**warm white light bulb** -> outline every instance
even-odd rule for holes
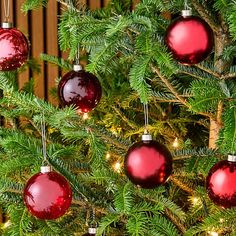
[[[218,236],[220,234],[216,233],[218,232],[208,231],[209,235],[214,236]]]
[[[86,120],[89,118],[88,113],[83,113],[83,119]]]
[[[110,159],[111,156],[109,152],[106,154],[106,160]]]
[[[114,165],[113,167],[115,171],[119,173],[121,170],[121,166],[120,162],[117,161]]]
[[[173,143],[173,147],[177,148],[179,145],[178,138],[176,137]]]

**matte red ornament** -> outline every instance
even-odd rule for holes
[[[170,24],[167,30],[165,38],[165,42],[169,49],[172,53],[174,58],[181,63],[187,65],[196,64],[202,61],[207,58],[207,56],[211,53],[214,43],[214,38],[213,33],[210,27],[204,20],[199,17],[190,15],[188,16],[183,16],[179,17],[174,21]]]
[[[92,74],[81,69],[82,70],[75,70],[71,71],[64,75],[60,82],[58,86],[58,92],[61,104],[64,106],[68,106],[73,105],[77,108],[79,112],[86,113],[92,110],[99,102],[101,98],[102,93],[102,89],[99,81],[96,76]]]
[[[163,145],[156,141],[150,140],[143,140],[132,145],[129,149],[125,157],[124,163],[125,173],[132,183],[138,185],[143,188],[154,188],[162,184],[164,184],[167,179],[171,174],[172,170],[172,156],[168,149]]]
[[[234,158],[233,162],[231,158],[230,160],[230,154],[228,160],[224,160],[219,162],[213,166],[210,170],[206,180],[206,186],[208,194],[211,200],[217,205],[223,208],[228,208],[235,207],[236,205],[236,163]]]
[[[24,202],[30,213],[40,219],[49,220],[55,219],[60,217],[65,214],[65,213],[70,206],[72,199],[72,192],[69,184],[67,180],[63,176],[56,172],[50,171],[45,173],[40,172],[31,177],[27,183],[24,190]]]
[[[22,32],[14,28],[0,28],[0,70],[4,71],[15,70],[20,67],[24,64],[28,57],[29,49],[28,41]]]

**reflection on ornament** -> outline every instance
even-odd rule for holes
[[[227,208],[236,207],[236,156],[234,155],[228,155],[228,160],[224,160],[219,162],[213,166],[210,170],[208,175],[206,179],[206,186],[209,197],[215,204],[223,208]]]
[[[102,89],[99,81],[96,76],[88,72],[84,71],[80,65],[74,65],[74,70],[69,72],[64,75],[59,83],[58,88],[58,95],[62,106],[68,106],[72,105],[72,106],[76,107],[77,111],[81,113],[86,113],[90,111],[96,107],[99,102],[101,98],[102,93]]]
[[[11,28],[10,24],[6,23],[6,26],[0,28],[0,70],[5,71],[15,70],[20,67],[24,64],[28,57],[29,49],[28,41],[22,32],[14,28]]]
[[[50,166],[42,166],[40,172],[32,176],[28,181],[24,189],[24,202],[30,213],[40,219],[49,220],[56,219],[64,215],[67,210],[70,206],[72,198],[72,192],[69,184],[67,180],[63,176],[58,173],[51,170]]]
[[[211,53],[213,46],[214,42],[214,38],[213,33],[210,27],[204,20],[199,17],[191,15],[191,11],[187,11],[188,13],[181,16],[171,23],[166,32],[165,41],[174,58],[178,61],[183,64],[189,65],[198,63],[202,61],[207,58],[207,56]]]
[[[172,171],[172,156],[167,147],[153,140],[152,139],[151,135],[145,133],[142,137],[142,141],[134,143],[129,149],[125,157],[124,164],[125,173],[132,183],[136,184],[143,188],[154,188],[164,184],[170,175]]]
[[[178,138],[176,137],[173,143],[173,147],[176,148],[179,146]]]

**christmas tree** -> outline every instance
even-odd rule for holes
[[[4,125],[0,128],[0,174],[0,199],[2,210],[7,218],[7,223],[2,224],[1,235],[87,235],[95,235],[93,229],[97,228],[96,235],[142,235],[148,236],[163,235],[235,235],[235,204],[236,188],[235,184],[236,118],[236,85],[234,81],[236,74],[235,58],[236,46],[236,8],[235,1],[213,0],[209,1],[195,0],[184,1],[180,0],[165,1],[155,0],[141,0],[134,8],[130,0],[111,0],[106,7],[92,11],[88,9],[78,1],[57,0],[63,8],[63,13],[59,18],[58,28],[60,50],[70,52],[67,60],[42,53],[42,60],[60,67],[69,78],[67,73],[81,73],[80,63],[84,65],[84,73],[81,78],[89,73],[93,77],[97,77],[102,89],[102,98],[98,96],[89,113],[78,108],[78,103],[55,105],[41,99],[34,95],[32,81],[25,84],[24,88],[19,91],[17,84],[18,74],[22,71],[0,71],[0,88],[2,92],[0,103],[0,111]],[[165,169],[162,173],[166,177],[152,188],[147,181],[144,185],[135,183],[124,160],[130,157],[127,154],[129,147],[141,141],[142,134],[149,135],[160,144],[163,149],[168,148],[173,158],[172,173],[167,175]],[[62,206],[55,213],[53,209],[43,209],[43,215],[37,215],[36,208],[29,208],[30,202],[34,198],[25,186],[37,182],[29,178],[50,175],[52,170],[44,168],[39,174],[41,165],[51,166],[55,172],[49,179],[56,178],[63,185],[65,196],[54,204]],[[42,5],[47,7],[47,1],[33,0],[26,0],[22,6],[23,11],[34,10]],[[193,33],[187,35],[191,43],[185,47],[174,44],[175,38],[183,38],[183,32],[177,26],[183,27]],[[45,202],[46,196],[52,195],[59,190],[47,184],[39,201]],[[221,169],[217,182],[226,184],[217,194],[214,188],[214,174]],[[56,97],[60,89],[64,86],[61,82],[64,78],[55,78],[55,89],[51,92]],[[184,52],[190,48],[196,50],[192,53]],[[100,89],[98,84],[93,93]],[[72,201],[69,205],[71,199],[70,186],[72,190]]]

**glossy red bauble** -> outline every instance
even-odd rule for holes
[[[196,16],[184,16],[186,17],[181,16],[171,23],[167,30],[165,38],[165,42],[169,49],[172,53],[174,58],[178,61],[183,64],[191,65],[192,64],[196,64],[204,60],[211,52],[214,44],[214,40],[213,33],[209,25],[205,21],[200,18]]]
[[[162,184],[164,184],[167,179],[170,175],[172,171],[172,158],[171,154],[167,148],[163,145],[155,141],[149,140],[151,141],[141,141],[136,143],[130,147],[126,155],[124,162],[125,173],[132,183],[138,185],[143,188],[154,188]]]
[[[63,176],[56,172],[51,171],[44,173],[38,173],[31,177],[27,183],[24,190],[24,202],[30,213],[40,219],[49,220],[58,218],[65,214],[65,213],[70,206],[72,199],[72,192],[69,184],[67,180]]]
[[[228,208],[235,207],[236,205],[236,162],[232,162],[227,160],[223,160],[214,165],[209,172],[209,173],[206,180],[206,186],[208,194],[211,200],[217,205],[224,208]]]
[[[18,30],[14,28],[0,28],[0,70],[5,71],[14,70],[20,67],[24,64],[28,57],[29,49],[28,41],[27,40],[23,33]]]
[[[81,112],[86,113],[92,110],[99,102],[101,98],[102,92],[101,86],[99,81],[96,76],[83,70],[78,70],[80,71],[71,71],[64,75],[59,84],[58,88],[58,92],[61,104],[64,106],[68,106],[72,105],[76,107],[80,113]]]

